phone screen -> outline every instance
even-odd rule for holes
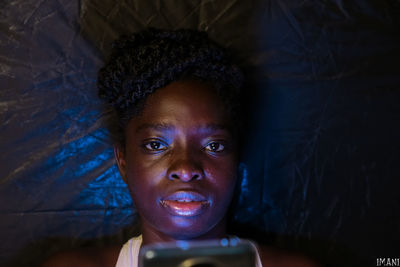
[[[145,246],[141,249],[139,257],[139,267],[229,267],[254,267],[255,263],[256,247],[250,240],[242,240],[238,238],[232,238],[230,239],[213,240],[203,241],[181,241],[170,243],[162,243],[153,245]]]

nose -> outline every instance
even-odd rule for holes
[[[180,180],[184,182],[188,182],[194,180],[199,180],[203,178],[204,177],[204,173],[199,163],[194,160],[194,159],[189,157],[185,157],[175,161],[171,165],[168,171],[168,178],[171,180]]]

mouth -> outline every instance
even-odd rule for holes
[[[192,191],[178,191],[170,195],[165,198],[161,199],[160,203],[170,214],[176,216],[191,217],[196,216],[204,212],[205,210],[210,204],[206,197],[196,192]]]

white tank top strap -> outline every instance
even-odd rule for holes
[[[140,234],[139,236],[129,239],[123,246],[119,254],[118,261],[117,259],[116,267],[138,267],[138,265],[139,253],[142,242],[142,237]]]

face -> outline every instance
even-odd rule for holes
[[[147,236],[158,236],[154,239],[168,240],[214,238],[224,234],[225,228],[224,218],[232,197],[236,180],[236,170],[237,166],[236,143],[231,131],[230,119],[216,93],[208,86],[196,81],[183,81],[173,83],[158,90],[147,99],[142,114],[131,119],[126,130],[126,145],[125,150],[115,147],[115,154],[122,177],[127,183],[141,220],[143,237],[145,242]]]

